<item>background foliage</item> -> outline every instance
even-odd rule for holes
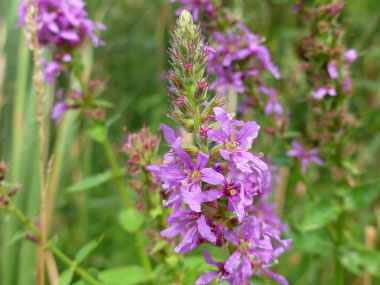
[[[175,23],[174,8],[165,0],[114,0],[106,1],[87,1],[87,8],[92,17],[105,23],[109,29],[100,36],[107,42],[106,46],[93,50],[90,45],[82,47],[86,62],[92,67],[92,78],[109,78],[104,97],[115,105],[108,116],[118,118],[108,131],[116,150],[125,136],[124,125],[129,132],[140,129],[144,121],[157,134],[159,123],[172,124],[165,115],[168,108],[167,85],[162,76],[168,67],[166,50],[168,46],[169,32]],[[78,250],[89,241],[105,234],[104,239],[96,251],[82,262],[83,266],[96,268],[100,270],[136,264],[136,252],[133,238],[124,231],[117,218],[122,206],[112,181],[107,181],[102,185],[74,193],[67,190],[69,186],[84,178],[107,170],[108,166],[104,158],[98,154],[100,146],[87,137],[83,126],[72,112],[58,129],[51,121],[48,153],[56,151],[56,160],[61,161],[60,166],[51,177],[57,192],[51,231],[60,248],[70,256],[75,256]],[[17,1],[1,0],[0,7],[0,158],[10,164],[10,174],[12,182],[22,182],[24,188],[17,198],[17,204],[31,217],[37,215],[39,206],[38,150],[37,124],[35,117],[35,105],[36,97],[31,80],[31,56],[25,44],[22,30],[15,30]],[[380,172],[380,41],[380,2],[371,0],[349,0],[342,14],[347,33],[347,46],[357,49],[363,56],[353,64],[354,89],[351,108],[359,120],[359,127],[353,139],[358,146],[359,153],[353,167],[361,174],[361,181],[366,182],[378,177]],[[292,9],[295,1],[279,0],[253,1],[230,1],[233,8],[240,12],[251,29],[265,37],[274,62],[279,66],[282,78],[277,84],[281,101],[292,107],[292,99],[306,96],[307,86],[302,78],[297,78],[297,89],[290,88],[297,62],[294,43],[305,31],[298,25]],[[289,192],[282,214],[291,229],[288,235],[294,239],[293,249],[280,260],[279,272],[285,276],[291,284],[331,284],[332,273],[324,259],[327,253],[333,249],[324,230],[309,231],[301,235],[297,230],[303,224],[302,218],[305,208],[314,215],[317,223],[327,217],[324,208],[313,209],[305,195]],[[35,277],[35,246],[27,241],[18,241],[10,244],[13,234],[23,229],[12,217],[2,217],[0,230],[1,244],[0,258],[1,266],[0,285],[29,284]],[[355,225],[375,225],[380,231],[380,208],[379,199],[375,200],[362,211],[356,200],[350,204],[358,209],[351,217],[355,222],[350,230],[364,246],[364,227],[357,229]],[[202,256],[196,255],[185,258],[186,282],[192,284],[200,272],[204,272]],[[373,186],[363,187],[362,203],[367,204],[366,195],[376,196],[380,191],[379,182]],[[297,117],[297,109],[303,106],[293,106],[292,124],[303,125],[302,118]],[[360,259],[347,253],[350,267],[358,263],[359,273],[362,269]],[[260,150],[270,153],[270,145],[261,142]],[[339,190],[330,185],[324,185],[326,193]],[[48,104],[52,104],[54,96],[48,88]],[[352,274],[352,284],[360,284],[360,278]],[[380,262],[379,257],[366,256],[372,262]],[[253,119],[260,123],[260,114],[253,114]],[[138,275],[135,271],[119,274]],[[64,269],[63,264],[58,263],[59,268]],[[380,279],[373,279],[375,285]]]

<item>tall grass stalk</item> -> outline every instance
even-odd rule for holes
[[[36,0],[33,4],[30,0],[28,0],[27,8],[26,23],[28,31],[30,34],[30,40],[31,48],[33,52],[34,70],[33,80],[36,87],[38,101],[37,108],[37,120],[39,124],[39,163],[40,185],[40,192],[41,240],[39,250],[39,285],[45,285],[45,255],[44,250],[46,243],[47,236],[46,225],[47,218],[46,213],[47,208],[46,201],[45,165],[45,141],[44,118],[44,88],[42,78],[42,70],[40,58],[41,54],[37,33],[38,28],[35,20],[38,16],[38,3]]]

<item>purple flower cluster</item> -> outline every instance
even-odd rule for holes
[[[289,150],[286,154],[291,157],[299,157],[301,160],[301,172],[305,172],[309,163],[312,161],[318,164],[318,165],[322,165],[323,161],[315,155],[319,152],[318,148],[311,149],[310,151],[306,151],[298,142],[294,141],[292,141],[292,143],[293,149]]]
[[[263,82],[260,76],[263,70],[267,70],[277,79],[281,78],[278,68],[273,64],[269,50],[262,43],[260,36],[253,33],[237,19],[233,19],[227,8],[223,9],[223,5],[213,6],[209,0],[170,0],[170,2],[177,2],[184,5],[176,11],[178,14],[185,9],[192,12],[195,21],[201,18],[208,30],[210,30],[209,39],[216,51],[211,58],[208,68],[208,73],[216,75],[216,79],[210,86],[211,90],[219,89],[223,95],[230,86],[239,93],[245,93],[247,98],[239,109],[241,111],[245,111],[247,107],[255,106],[250,103],[253,95],[248,92],[258,86],[262,86]],[[257,90],[257,93],[265,93],[268,97],[268,102],[265,108],[265,115],[275,114],[278,118],[282,113],[282,107],[278,101],[277,96],[273,96],[274,92],[268,93]]]
[[[168,227],[160,233],[163,237],[172,239],[180,235],[180,241],[174,249],[174,253],[185,253],[207,243],[219,248],[230,248],[230,257],[224,262],[214,262],[209,253],[205,250],[205,259],[207,263],[215,265],[217,270],[200,276],[195,284],[207,284],[218,276],[220,281],[226,281],[232,284],[245,284],[254,275],[267,274],[287,285],[284,278],[267,270],[283,252],[289,248],[291,241],[281,239],[282,230],[286,228],[275,215],[273,206],[267,204],[268,192],[272,187],[270,170],[265,162],[249,151],[260,130],[256,122],[244,122],[236,119],[222,108],[224,102],[220,96],[210,97],[207,93],[207,76],[204,72],[213,53],[203,42],[199,26],[194,25],[190,12],[183,11],[177,23],[169,51],[172,68],[169,73],[170,90],[169,94],[172,98],[172,111],[171,116],[181,127],[194,134],[196,139],[196,146],[183,145],[181,136],[177,136],[172,128],[162,124],[164,137],[171,150],[164,155],[164,163],[157,165],[151,165],[147,167],[162,184],[164,195],[163,206],[174,209],[167,220]]]
[[[49,62],[43,62],[45,67],[44,78],[49,84],[53,84],[55,76],[65,69],[68,64],[72,59],[72,49],[82,43],[86,36],[92,40],[94,46],[96,47],[106,44],[94,33],[99,29],[103,30],[107,28],[101,23],[96,23],[89,19],[86,11],[84,2],[81,0],[38,0],[38,17],[37,22],[40,27],[37,33],[40,45],[44,46],[51,50],[53,59]],[[18,12],[19,21],[15,27],[20,27],[25,25],[25,19],[27,6],[27,2],[23,1],[20,5]]]
[[[330,60],[327,65],[328,80],[328,84],[324,86],[320,87],[314,92],[313,97],[319,100],[325,97],[326,95],[333,96],[333,97],[337,95],[337,91],[336,86],[341,86],[343,92],[349,94],[351,91],[351,84],[352,80],[349,74],[350,72],[350,64],[356,60],[358,55],[355,49],[350,49],[345,52],[340,60]],[[340,78],[342,81],[340,84]]]
[[[210,88],[214,89],[219,87],[224,88],[231,86],[239,93],[244,93],[245,91],[244,83],[246,79],[252,76],[256,77],[259,76],[259,72],[264,69],[270,71],[276,79],[281,78],[277,67],[272,63],[270,54],[267,48],[261,44],[260,37],[250,32],[251,31],[241,24],[237,24],[235,30],[228,30],[225,35],[219,31],[214,31],[214,36],[217,41],[217,45],[216,52],[212,58],[209,67],[209,72],[212,74],[216,74],[218,79],[211,84]]]
[[[152,165],[147,168],[163,182],[163,187],[169,197],[165,203],[164,207],[173,207],[173,212],[168,219],[169,227],[160,233],[163,237],[170,238],[180,235],[183,240],[173,249],[177,253],[185,253],[205,243],[210,243],[218,247],[223,247],[230,244],[234,250],[225,262],[216,262],[212,261],[209,253],[205,252],[206,262],[217,266],[218,270],[201,276],[196,284],[206,284],[219,275],[220,280],[224,280],[234,284],[241,284],[245,282],[254,274],[268,274],[284,284],[288,284],[284,278],[267,270],[271,263],[289,247],[291,241],[281,239],[281,231],[285,228],[273,212],[274,208],[266,203],[265,193],[271,187],[270,174],[267,164],[258,157],[248,151],[258,134],[260,127],[254,122],[244,122],[233,119],[231,115],[219,107],[213,108],[214,115],[210,120],[207,138],[210,142],[216,143],[211,156],[199,151],[195,158],[185,151],[181,143],[181,137],[176,137],[173,129],[165,125],[161,125],[165,139],[170,147],[170,151],[164,155],[165,163],[158,165]]]
[[[217,18],[217,15],[213,6],[210,1],[211,0],[170,0],[171,4],[172,3],[176,2],[185,5],[176,10],[176,15],[179,16],[183,10],[191,11],[193,16],[194,21],[198,21],[199,19],[199,13],[201,12],[212,18]]]

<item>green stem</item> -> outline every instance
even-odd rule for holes
[[[60,249],[53,245],[48,242],[46,249],[50,250],[62,261],[72,268],[73,268],[76,273],[91,284],[94,285],[101,285],[101,283],[96,280],[84,270],[84,269],[77,265],[75,261],[73,261],[63,253]],[[27,229],[39,239],[41,238],[41,234],[38,228],[33,224],[31,220],[27,218],[21,210],[9,199],[9,207],[10,211],[14,213],[15,215]]]
[[[41,234],[37,227],[32,223],[30,219],[28,219],[18,207],[9,199],[8,202],[10,211],[14,213],[19,220],[26,226],[26,228],[38,238],[42,237],[41,236]]]
[[[335,284],[338,285],[343,285],[344,283],[344,269],[338,258],[338,248],[336,248],[335,257],[336,255],[335,266]],[[341,244],[343,241],[343,237],[344,225],[345,217],[344,213],[342,213],[338,216],[337,225],[337,244]]]
[[[126,187],[124,182],[118,165],[114,154],[110,143],[107,139],[103,143],[103,147],[108,160],[112,170],[114,178],[117,184],[120,194],[127,209],[131,208],[132,204],[130,199],[126,192]]]
[[[111,145],[107,139],[103,143],[103,147],[105,151],[108,160],[112,169],[119,191],[124,202],[126,208],[131,210],[132,206],[131,201],[126,192],[127,187],[126,186],[123,179],[118,165],[113,151]],[[149,258],[146,254],[144,248],[143,238],[140,231],[135,233],[135,237],[137,242],[141,262],[145,269],[148,274],[152,274],[152,267]]]
[[[103,284],[101,283],[95,279],[82,268],[76,264],[76,262],[71,260],[69,257],[64,254],[61,250],[54,246],[55,245],[48,244],[46,248],[46,249],[50,249],[60,260],[70,267],[80,276],[91,284],[94,285],[99,285]]]

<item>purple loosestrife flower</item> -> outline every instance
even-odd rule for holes
[[[49,49],[52,53],[52,62],[45,64],[44,79],[50,84],[54,84],[54,77],[67,67],[64,65],[70,62],[72,58],[71,54],[73,49],[84,41],[86,36],[91,39],[94,46],[98,47],[106,44],[94,33],[98,30],[104,30],[107,28],[101,23],[96,23],[89,19],[86,11],[84,2],[81,0],[38,0],[38,15],[37,24],[41,27],[37,32],[40,45]],[[18,13],[19,20],[16,27],[20,27],[25,25],[25,21],[27,2],[23,1],[19,6]]]
[[[265,109],[264,111],[266,115],[269,115],[273,113],[278,117],[282,115],[283,111],[283,109],[282,105],[278,102],[277,97],[277,91],[273,88],[268,88],[261,85],[261,86],[258,87],[258,91],[263,93],[267,95],[269,99],[268,103],[266,104]]]
[[[330,61],[327,66],[328,71],[330,78],[334,79],[338,78],[339,74],[337,67],[337,62],[333,61]]]
[[[232,232],[227,230],[225,234],[225,239],[238,247],[236,251],[229,257],[225,263],[225,270],[232,275],[236,274],[239,281],[246,282],[253,274],[253,267],[263,267],[264,264],[269,264],[272,262],[290,246],[291,240],[281,240],[278,235],[279,231],[277,228],[269,227],[264,223],[252,215],[244,221],[244,223]]]
[[[69,108],[67,104],[63,102],[58,102],[53,108],[52,110],[51,117],[54,120],[56,120],[56,123],[59,124],[64,114]]]
[[[325,97],[327,94],[334,97],[335,96],[337,95],[335,88],[331,86],[325,86],[327,87],[322,87],[320,88],[316,91],[315,92],[313,96],[317,99],[321,99]]]
[[[344,58],[347,63],[351,63],[355,61],[357,59],[358,55],[355,49],[350,49],[346,51],[344,55]]]
[[[214,8],[210,1],[211,0],[170,0],[171,3],[177,2],[183,4],[184,6],[176,10],[176,14],[177,16],[181,14],[181,12],[185,10],[192,11],[192,13],[194,21],[198,21],[199,19],[199,14],[201,10],[204,10],[205,14],[209,16],[209,17],[216,18],[217,16]]]
[[[181,192],[183,196],[183,202],[189,205],[189,206],[193,211],[200,212],[203,199],[201,188],[201,183],[205,182],[212,185],[218,185],[222,183],[224,179],[223,175],[210,168],[205,167],[210,157],[202,152],[198,152],[196,165],[194,165],[190,156],[182,149],[180,136],[178,137],[172,145],[172,148],[176,154],[181,160],[183,167],[180,168],[167,164],[153,166],[149,166],[148,170],[152,171],[156,176],[173,183],[181,183]]]
[[[211,84],[210,89],[214,89],[221,87],[225,89],[229,86],[235,88],[237,92],[242,93],[245,91],[244,84],[245,79],[252,76],[259,76],[259,71],[265,69],[272,73],[275,78],[279,79],[280,75],[276,66],[272,63],[269,51],[266,47],[261,44],[260,37],[250,32],[248,28],[241,24],[236,24],[236,33],[232,30],[227,30],[225,35],[219,31],[215,31],[214,34],[218,44],[216,52],[211,59],[209,66],[209,72],[217,75],[218,79]]]
[[[163,207],[172,207],[172,214],[167,218],[168,227],[160,233],[164,237],[171,238],[182,236],[174,251],[178,253],[186,253],[206,242],[221,249],[229,247],[235,250],[226,262],[214,262],[207,251],[204,252],[206,262],[216,266],[217,270],[204,274],[197,279],[196,284],[206,284],[218,277],[220,281],[226,281],[233,285],[244,284],[254,274],[264,274],[279,255],[290,246],[290,240],[281,240],[281,231],[285,228],[273,213],[274,206],[265,204],[268,191],[271,191],[271,177],[267,164],[249,151],[254,140],[258,135],[260,127],[254,121],[245,123],[239,120],[234,120],[232,115],[221,108],[223,101],[220,96],[210,98],[207,94],[207,77],[203,74],[209,60],[213,60],[206,51],[200,35],[199,27],[194,25],[190,13],[184,10],[177,23],[177,27],[173,35],[172,47],[169,51],[172,60],[169,80],[173,87],[171,96],[184,99],[179,103],[173,99],[171,117],[183,128],[196,135],[196,146],[182,145],[182,139],[168,126],[161,124],[165,139],[170,149],[164,156],[164,163],[146,167],[161,181],[164,194]],[[273,278],[278,279],[277,274],[272,273]],[[231,64],[227,58],[225,64]]]
[[[294,141],[292,141],[292,143],[293,149],[289,150],[286,154],[291,157],[297,157],[301,158],[301,165],[302,163],[301,170],[303,172],[305,172],[307,167],[310,162],[311,160],[319,165],[323,165],[323,161],[315,155],[319,152],[318,148],[311,149],[310,151],[306,151],[298,142]]]
[[[41,45],[47,46],[52,44],[60,46],[67,44],[71,46],[75,46],[81,43],[86,35],[92,40],[95,47],[106,44],[96,36],[94,32],[99,29],[105,29],[104,25],[100,23],[96,23],[88,19],[88,15],[84,8],[86,4],[81,0],[63,0],[59,1],[53,0],[38,0],[38,12],[39,18],[36,20],[41,27],[38,32],[38,37]],[[25,1],[21,3],[18,11],[19,21],[16,26],[20,27],[25,24],[26,8],[26,3]]]
[[[260,160],[251,153],[247,152],[251,147],[253,140],[257,137],[260,127],[254,122],[243,123],[242,121],[232,120],[231,115],[226,112],[221,108],[215,106],[214,111],[216,120],[219,124],[221,129],[217,130],[213,129],[208,131],[207,135],[209,139],[216,142],[222,146],[219,152],[223,158],[234,163],[238,169],[244,172],[250,173],[254,171],[251,168],[250,163],[255,163],[261,169],[264,165],[259,163]],[[238,131],[233,128],[233,126],[241,126],[241,129]],[[261,170],[267,170],[266,168]]]
[[[182,235],[182,241],[174,250],[175,253],[184,253],[193,249],[202,243],[202,238],[212,243],[216,242],[216,237],[212,231],[206,220],[205,216],[201,213],[195,212],[194,211],[178,209],[168,219],[168,223],[173,225],[168,228],[162,231],[161,234],[164,237],[174,237],[180,234]]]

